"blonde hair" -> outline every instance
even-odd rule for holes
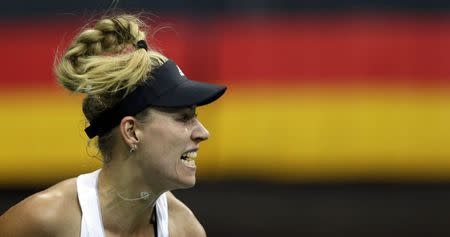
[[[146,40],[146,25],[137,17],[133,15],[117,15],[119,16],[106,17],[99,20],[91,27],[87,27],[78,34],[60,58],[55,61],[54,71],[59,83],[70,91],[86,94],[83,104],[83,111],[87,120],[91,121],[105,110],[112,107],[137,86],[141,82],[148,78],[150,72],[168,60],[167,58],[155,50],[150,48],[147,50],[136,47],[137,41]],[[102,143],[100,139],[98,145],[103,154]]]

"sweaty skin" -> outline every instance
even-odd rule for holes
[[[43,237],[55,236],[62,237],[80,237],[81,213],[76,194],[76,179],[72,178],[57,184],[41,192],[35,194],[29,197],[7,211],[4,215],[0,216],[0,236],[5,237],[26,237],[24,236]],[[202,226],[191,211],[171,193],[167,191],[169,222],[169,237],[207,236]],[[146,236],[153,236],[153,225],[148,223],[148,233],[140,233]],[[126,236],[143,236],[131,234]],[[106,235],[109,236],[119,236],[117,235]]]

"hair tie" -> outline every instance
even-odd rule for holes
[[[139,40],[136,44],[136,48],[139,49],[145,49],[147,52],[148,48],[147,45],[145,41],[146,40]]]

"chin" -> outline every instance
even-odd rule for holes
[[[196,182],[196,177],[194,176],[190,177],[182,177],[182,179],[180,183],[180,187],[178,188],[182,189],[193,188],[191,187],[195,186]]]
[[[191,187],[195,186],[196,180],[195,176],[191,177],[178,177],[176,180],[172,180],[171,188],[170,186],[169,189],[170,190],[184,189],[193,188]]]

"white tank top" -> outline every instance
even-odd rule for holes
[[[77,179],[77,193],[82,213],[81,228],[81,233],[80,237],[104,237],[104,231],[97,192],[97,183],[100,170],[93,171],[95,172],[80,175]],[[168,237],[168,209],[166,195],[164,192],[156,201],[156,205],[157,237]]]

